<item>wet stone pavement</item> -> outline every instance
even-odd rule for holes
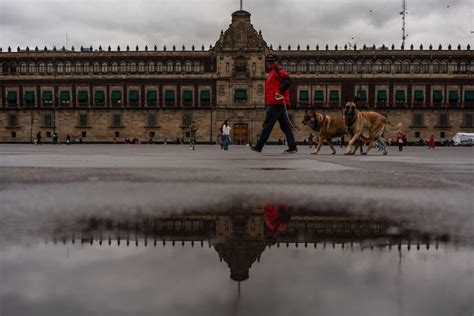
[[[297,155],[282,156],[283,146],[268,146],[260,155],[243,146],[232,146],[228,153],[215,146],[198,146],[196,151],[189,151],[187,146],[157,145],[2,145],[0,149],[0,315],[289,315],[474,315],[474,148],[438,148],[434,151],[418,147],[408,147],[401,153],[392,146],[388,157],[374,151],[366,157],[333,155],[325,148],[319,156],[310,155],[310,148],[300,147]]]

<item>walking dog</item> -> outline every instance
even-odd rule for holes
[[[394,125],[390,123],[386,117],[376,112],[364,112],[358,111],[355,102],[347,102],[343,111],[344,123],[351,138],[347,147],[346,155],[350,155],[354,154],[357,148],[353,148],[354,144],[359,144],[359,140],[362,138],[368,146],[366,151],[361,154],[366,155],[374,147],[374,143],[377,139],[384,144],[384,150],[383,155],[387,155],[387,143],[383,136],[384,131],[386,130],[387,124],[398,129],[401,125],[401,123]]]
[[[346,128],[343,117],[333,116],[325,115],[327,114],[312,112],[310,115],[307,111],[302,122],[303,125],[308,126],[314,131],[319,134],[319,141],[317,146],[312,154],[318,154],[324,142],[327,141],[329,145],[332,150],[332,155],[336,154],[336,151],[332,144],[332,138],[339,138],[346,135]]]

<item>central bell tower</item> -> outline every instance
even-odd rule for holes
[[[216,43],[213,49],[213,53],[216,59],[217,87],[217,108],[253,108],[263,106],[264,102],[264,89],[265,69],[264,56],[268,52],[269,48],[264,40],[261,32],[256,31],[251,22],[251,14],[243,9],[232,13],[232,22],[226,31],[222,31],[219,39]]]

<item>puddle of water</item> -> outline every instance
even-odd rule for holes
[[[206,210],[154,215],[141,213],[90,215],[43,218],[51,225],[44,225],[40,232],[20,238],[4,236],[7,241],[0,246],[0,315],[186,315],[252,315],[257,314],[286,315],[290,313],[302,315],[474,315],[474,254],[472,240],[446,233],[417,230],[407,223],[375,216],[320,210],[308,207],[273,204],[249,205],[235,203],[228,207],[210,207]]]

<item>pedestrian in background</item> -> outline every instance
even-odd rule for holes
[[[403,147],[405,143],[406,139],[406,135],[400,130],[397,135],[397,141],[399,148],[399,152],[401,152],[403,151]]]
[[[36,145],[40,145],[42,144],[41,141],[42,135],[41,137],[41,132],[39,131],[36,135]]]
[[[230,138],[230,134],[231,128],[227,121],[228,120],[224,121],[222,128],[223,142],[223,149],[227,151],[229,148]]]
[[[431,134],[429,138],[428,145],[428,149],[435,149],[435,139],[433,134]]]
[[[190,150],[195,150],[196,136],[196,132],[198,129],[197,125],[196,125],[195,121],[192,121],[192,123],[189,127],[188,129],[190,137]]]
[[[309,148],[312,148],[314,141],[314,135],[311,133],[310,133],[308,138],[309,142]]]

